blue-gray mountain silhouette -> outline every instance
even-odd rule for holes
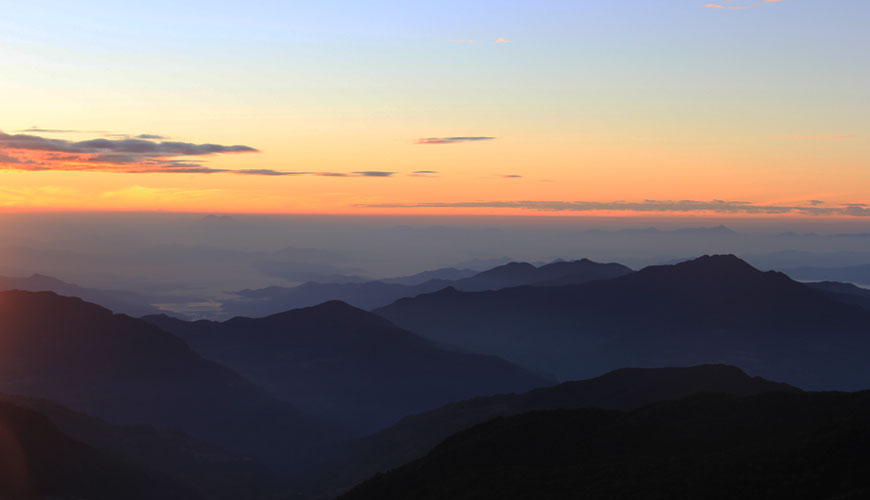
[[[496,291],[469,293],[450,288],[413,298],[407,298],[375,311],[393,322],[437,342],[465,350],[495,354],[522,365],[541,370],[551,370],[563,379],[588,377],[625,366],[677,366],[704,363],[724,363],[737,365],[755,374],[813,389],[860,389],[870,386],[870,366],[863,360],[870,349],[870,311],[837,301],[778,272],[761,272],[734,256],[705,256],[675,265],[654,266],[614,279],[567,286],[509,288]]]
[[[151,300],[146,296],[130,291],[88,288],[65,282],[56,278],[39,274],[33,274],[27,277],[18,277],[0,276],[0,291],[13,290],[19,290],[36,292],[41,291],[50,291],[61,295],[77,297],[90,302],[98,304],[115,312],[127,314],[133,316],[140,316],[158,313],[158,309],[150,304]]]
[[[299,309],[257,319],[239,317],[223,322],[205,321],[187,322],[164,316],[143,318],[181,337],[205,357],[231,367],[283,400],[291,402],[306,412],[340,424],[357,433],[367,433],[389,425],[405,415],[437,407],[450,402],[476,396],[529,390],[552,382],[493,356],[447,351],[423,338],[397,327],[381,317],[338,301],[332,301],[314,307]]]
[[[76,298],[62,297],[50,292],[31,292],[14,291],[0,293],[0,392],[50,399],[74,409],[120,424],[147,424],[182,429],[197,438],[217,443],[239,452],[256,456],[276,467],[291,465],[309,454],[308,447],[318,443],[321,437],[337,438],[332,432],[305,416],[290,404],[273,399],[264,391],[229,369],[199,356],[180,339],[144,321],[117,314]]]
[[[575,284],[621,276],[633,272],[628,267],[614,263],[604,264],[583,259],[575,261],[561,261],[537,267],[528,263],[513,262],[457,280],[432,279],[413,285],[404,284],[396,280],[377,281],[358,283],[322,283],[310,282],[294,287],[280,287],[276,286],[254,290],[243,290],[236,293],[242,298],[223,302],[223,308],[226,313],[239,316],[260,317],[292,309],[311,306],[332,300],[340,300],[363,309],[371,309],[387,305],[402,297],[412,297],[420,294],[433,292],[449,286],[466,291],[496,290],[501,288],[524,285]]]
[[[862,288],[850,283],[846,283],[831,281],[823,281],[821,282],[811,282],[806,284],[812,288],[822,291],[831,298],[838,301],[861,306],[866,309],[870,310],[870,289]]]

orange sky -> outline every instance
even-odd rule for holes
[[[502,16],[489,16],[490,1],[467,8],[466,19],[450,17],[433,7],[382,1],[379,17],[358,8],[272,6],[290,10],[277,18],[216,10],[205,21],[196,18],[193,4],[177,11],[188,32],[171,31],[174,22],[110,4],[88,18],[57,3],[56,19],[23,5],[8,9],[0,34],[0,210],[109,210],[310,213],[372,213],[757,215],[846,217],[863,216],[870,197],[870,67],[865,56],[870,37],[859,19],[869,11],[866,2],[839,1],[836,7],[794,0],[722,3],[728,9],[680,0],[664,8],[633,0],[605,5],[499,4]]]

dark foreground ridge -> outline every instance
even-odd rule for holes
[[[344,496],[342,500],[529,499],[625,499],[648,498],[691,499],[867,499],[870,492],[870,392],[856,393],[769,393],[748,397],[706,394],[678,401],[659,403],[630,413],[598,409],[543,411],[494,420],[453,435],[424,458],[367,481]]]
[[[94,500],[197,500],[201,498],[193,491],[163,475],[97,450],[74,440],[61,432],[49,419],[35,412],[4,402],[0,402],[0,498],[11,500],[35,500],[39,498],[76,498]]]
[[[596,408],[620,410],[632,410],[655,402],[681,399],[697,393],[710,392],[747,396],[773,391],[800,392],[797,388],[748,375],[736,367],[721,365],[706,365],[686,368],[621,369],[592,379],[564,383],[556,386],[538,389],[522,394],[508,394],[470,399],[427,412],[407,417],[391,427],[371,436],[355,442],[344,458],[327,464],[319,481],[318,491],[333,491],[349,487],[379,472],[384,472],[424,456],[452,434],[495,418],[516,415],[530,411],[563,409]]]
[[[277,489],[278,483],[263,464],[249,456],[242,456],[216,445],[197,440],[178,430],[165,430],[146,425],[124,426],[112,424],[98,418],[74,411],[46,400],[19,396],[0,395],[0,404],[8,404],[33,411],[32,421],[44,421],[43,415],[64,434],[75,440],[112,457],[115,462],[130,462],[171,479],[205,500],[262,500],[270,492]]]

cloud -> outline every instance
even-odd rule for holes
[[[437,138],[439,137],[421,138],[416,141],[417,144],[435,145],[442,144],[453,144],[465,142],[474,142],[495,140],[495,137],[481,136],[471,136],[469,137],[445,137]]]
[[[348,172],[285,171],[270,169],[238,169],[212,168],[204,165],[200,158],[221,154],[255,153],[258,149],[243,145],[198,144],[194,143],[162,140],[163,136],[152,134],[141,134],[135,137],[119,134],[117,139],[104,138],[76,141],[48,138],[32,134],[7,134],[0,131],[0,170],[13,171],[82,171],[143,174],[148,173],[168,173],[207,174],[228,173],[251,176],[297,176],[306,175],[328,177],[391,177],[398,172],[372,170]]]
[[[2,152],[0,152],[0,165],[5,164],[20,164],[22,163],[20,159],[10,156]]]
[[[234,170],[233,173],[244,175],[252,175],[275,176],[287,176],[306,175],[311,173],[309,172],[301,172],[283,171],[279,171],[271,169],[246,169],[242,170]]]
[[[73,130],[63,129],[48,129],[36,127],[32,127],[28,129],[18,131],[24,133],[82,133],[86,133],[86,131]],[[96,131],[87,131],[87,133],[100,133],[102,132]]]
[[[508,43],[512,43],[512,40],[504,39],[506,38],[498,37],[500,38],[496,39],[495,43],[502,44]]]
[[[352,173],[365,177],[389,177],[395,174],[397,172],[383,171],[358,171]]]
[[[499,176],[506,179],[520,178],[524,177],[522,175],[514,174],[507,174]]]
[[[356,171],[351,173],[341,172],[305,172],[308,174],[324,177],[374,177],[383,178],[390,177],[396,174],[398,172],[382,171]]]
[[[734,4],[735,0],[725,0],[726,4],[710,3],[705,5],[706,8],[729,10],[746,10],[760,7],[770,3],[777,3],[785,0],[759,0],[749,3],[744,2],[741,4]]]
[[[258,151],[250,146],[238,145],[199,144],[175,141],[163,141],[155,139],[162,137],[151,134],[143,134],[134,139],[126,136],[116,139],[100,138],[81,141],[76,141],[48,138],[32,134],[7,134],[0,131],[0,165],[19,170],[101,171],[106,172],[141,173],[158,172],[189,173],[212,173],[228,171],[203,167],[200,163],[182,159],[189,157],[204,157],[220,154],[253,153]]]
[[[863,204],[846,204],[834,207],[757,204],[749,202],[716,200],[706,201],[684,200],[675,201],[645,200],[638,202],[615,201],[611,202],[570,201],[516,201],[401,203],[359,204],[354,206],[365,208],[510,208],[549,212],[581,212],[604,211],[631,212],[700,213],[774,215],[794,214],[820,216],[848,215],[853,216],[870,216],[870,206]]]
[[[438,171],[428,170],[417,170],[419,171],[414,171],[411,173],[416,174],[435,174],[439,173]]]

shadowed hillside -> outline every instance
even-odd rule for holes
[[[337,301],[332,301],[314,307],[294,310],[260,319],[237,318],[221,323],[208,321],[186,322],[163,316],[149,317],[145,319],[181,337],[205,357],[229,366],[270,391],[274,396],[292,403],[308,412],[341,424],[361,435],[391,424],[403,416],[475,396],[527,390],[547,384],[551,381],[534,375],[494,356],[453,352],[438,348],[430,341],[399,328],[380,317]]]
[[[275,400],[231,370],[200,357],[181,340],[141,320],[114,314],[96,305],[46,292],[0,292],[0,392],[45,398],[115,423],[128,424],[146,423],[164,427],[181,428],[195,437],[220,444],[242,453],[252,454],[277,466],[288,466],[307,456],[309,447],[333,436],[288,404]]]
[[[476,398],[456,403],[431,411],[407,417],[389,428],[353,443],[346,456],[328,465],[319,481],[319,488],[328,490],[348,487],[379,472],[383,472],[422,457],[452,434],[494,418],[514,415],[537,410],[592,408],[631,410],[659,401],[676,400],[701,392],[714,392],[744,396],[773,391],[800,392],[798,388],[747,375],[737,368],[723,365],[708,365],[685,368],[621,369],[593,379],[565,383],[520,394],[510,394]]]
[[[142,466],[171,478],[206,499],[223,500],[256,500],[267,498],[277,485],[263,464],[251,457],[241,456],[219,446],[197,440],[180,431],[159,429],[148,425],[126,426],[114,425],[103,420],[80,413],[43,399],[0,395],[0,401],[32,410],[46,417],[65,434],[78,441],[96,449]]]
[[[65,435],[46,416],[5,402],[0,402],[0,498],[11,500],[33,500],[45,498],[58,498],[98,500],[116,500],[120,498],[132,500],[195,500],[200,498],[195,492],[164,476],[78,442]]]
[[[748,397],[706,394],[678,401],[656,404],[630,413],[595,409],[535,412],[493,420],[454,435],[422,459],[371,479],[341,498],[345,500],[440,499],[631,499],[641,498],[702,499],[864,499],[870,495],[870,393],[769,393]]]

